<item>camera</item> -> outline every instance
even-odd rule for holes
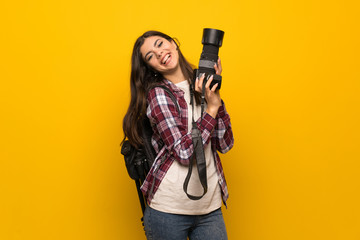
[[[202,41],[203,47],[199,62],[198,69],[194,69],[194,80],[199,77],[205,72],[204,85],[212,74],[213,75],[213,79],[210,86],[210,90],[217,82],[218,84],[217,89],[220,89],[222,77],[220,75],[216,75],[215,69],[214,68],[214,64],[217,64],[219,48],[222,46],[224,32],[220,30],[209,28],[203,28],[203,34]]]

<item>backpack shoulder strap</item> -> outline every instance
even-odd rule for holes
[[[174,103],[176,107],[179,114],[182,112],[180,112],[180,108],[179,106],[176,98],[172,92],[169,88],[163,85],[158,85],[151,88],[152,89],[158,87],[159,87],[165,90],[165,92],[167,92]]]

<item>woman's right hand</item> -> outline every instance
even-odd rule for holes
[[[216,90],[218,83],[216,83],[210,90],[210,85],[213,79],[213,78],[212,74],[205,85],[205,98],[207,103],[207,107],[206,112],[212,116],[215,119],[219,108],[221,105],[221,99],[220,97],[219,90]],[[200,78],[196,78],[195,85],[195,91],[200,92],[201,94],[202,90],[203,83],[205,76],[205,74],[201,74]]]

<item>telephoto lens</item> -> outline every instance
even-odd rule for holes
[[[212,74],[213,76],[213,80],[209,88],[212,88],[217,82],[218,84],[217,89],[220,89],[222,77],[216,74],[214,67],[214,64],[217,64],[218,59],[218,55],[219,49],[222,45],[223,40],[224,32],[220,30],[208,28],[204,28],[203,33],[202,41],[203,47],[202,52],[200,58],[198,69],[194,69],[194,80],[199,77],[205,72],[204,85]]]

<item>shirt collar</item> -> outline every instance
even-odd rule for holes
[[[166,86],[170,87],[173,92],[179,92],[183,93],[183,91],[177,86],[169,80],[165,79],[163,81]]]

